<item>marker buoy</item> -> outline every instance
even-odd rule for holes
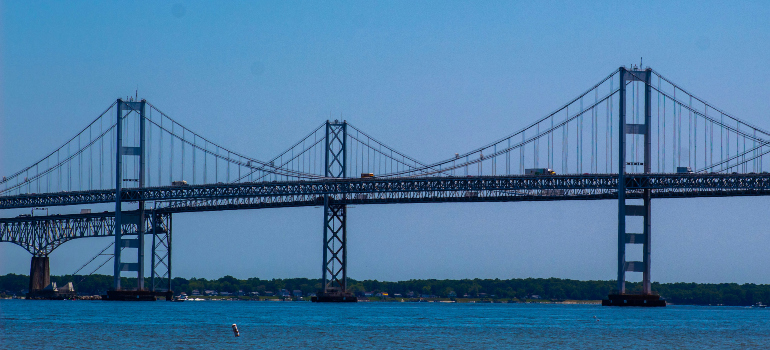
[[[235,337],[240,337],[238,328],[236,324],[232,324],[232,329]]]

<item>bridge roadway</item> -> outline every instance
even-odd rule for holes
[[[128,189],[122,191],[123,201],[157,201],[160,205],[151,211],[164,217],[174,213],[309,206],[323,206],[323,195],[330,195],[337,204],[424,203],[459,202],[492,202],[617,199],[617,174],[600,175],[504,176],[408,178],[390,179],[345,179],[312,181],[221,184],[195,186]],[[94,213],[0,218],[0,242],[13,242],[38,255],[48,253],[67,241],[80,238],[114,236],[114,211]],[[641,198],[642,189],[652,188],[652,198],[683,198],[770,195],[770,174],[627,174],[627,198]],[[46,206],[78,205],[114,202],[115,191],[85,191],[0,197],[0,209]],[[137,235],[139,222],[137,211],[123,211],[123,231],[125,235]],[[147,221],[144,232],[151,232],[151,223]]]
[[[122,202],[155,201],[160,203],[159,212],[168,213],[308,206],[323,205],[322,197],[327,194],[337,204],[431,203],[448,202],[492,202],[617,199],[618,174],[586,175],[437,177],[411,178],[331,179],[304,181],[245,183],[166,187],[130,188],[121,190]],[[629,198],[640,198],[642,189],[652,189],[652,198],[684,198],[770,195],[770,173],[756,174],[626,174],[626,186]],[[92,191],[18,195],[0,197],[0,209],[25,208],[110,203],[115,201],[115,190]]]

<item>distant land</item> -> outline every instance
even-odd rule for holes
[[[615,286],[615,281],[583,281],[553,278],[528,278],[524,279],[511,279],[411,280],[394,282],[348,279],[348,289],[363,298],[375,301],[396,301],[400,299],[426,299],[504,301],[594,301],[603,299]],[[251,278],[243,280],[228,276],[217,279],[192,278],[188,279],[177,277],[172,280],[172,289],[177,294],[184,292],[191,297],[195,291],[202,296],[207,291],[215,291],[218,296],[230,296],[245,299],[260,297],[278,297],[283,294],[307,296],[320,289],[321,280],[302,278],[276,279]],[[684,283],[652,283],[652,289],[672,304],[745,306],[770,303],[770,285],[725,283],[719,284]],[[112,286],[112,276],[106,275],[65,275],[51,277],[51,281],[61,285],[72,281],[79,295],[101,295]],[[0,277],[0,296],[24,295],[29,284],[28,275],[8,274]],[[127,290],[136,286],[136,278],[123,278],[121,283]],[[629,292],[641,292],[641,283],[626,282]]]

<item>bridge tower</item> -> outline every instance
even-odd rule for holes
[[[619,132],[618,159],[619,163],[618,200],[618,253],[617,292],[609,295],[608,300],[603,300],[603,305],[614,306],[665,306],[665,301],[652,294],[650,278],[651,232],[651,190],[645,188],[642,192],[641,204],[628,204],[627,179],[627,167],[631,166],[636,170],[641,165],[645,174],[651,173],[651,81],[652,71],[649,67],[645,70],[628,70],[624,67],[619,67],[620,82],[619,86]],[[628,123],[627,116],[626,83],[638,81],[644,83],[644,123],[638,124]],[[643,138],[643,163],[627,162],[627,136],[638,137],[640,134]],[[626,272],[643,272],[643,287],[642,294],[627,294],[625,284]],[[626,261],[626,244],[642,245],[642,261]],[[627,217],[642,217],[641,234],[637,231],[632,233],[627,232]]]
[[[139,211],[130,214],[122,212],[122,202],[121,193],[124,183],[136,183],[139,188],[145,187],[145,113],[146,101],[124,101],[118,98],[117,102],[116,151],[116,158],[115,167],[116,175],[115,228],[114,261],[114,291],[121,291],[121,271],[137,272],[137,290],[145,290],[144,281],[144,256],[145,246],[144,237],[146,224],[145,219],[145,201],[138,201]],[[136,262],[124,262],[122,252],[123,248],[137,249]],[[124,164],[124,157],[138,157],[138,167],[133,164]],[[129,139],[138,139],[138,144],[125,146],[123,140],[125,135]],[[125,239],[126,235],[135,235],[138,237],[131,239]],[[129,232],[125,230],[127,226],[132,228]],[[138,114],[138,118],[130,118]],[[133,126],[134,130],[126,129]],[[125,168],[127,174],[122,173]]]
[[[322,302],[356,302],[356,297],[347,291],[346,226],[346,204],[335,204],[334,198],[329,195],[324,195],[323,250],[322,279],[322,290],[311,300]],[[326,121],[325,156],[325,178],[346,178],[347,164],[347,125],[346,121],[339,122],[338,120]]]

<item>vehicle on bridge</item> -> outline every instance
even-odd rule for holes
[[[556,173],[552,169],[546,168],[532,168],[530,169],[525,169],[525,175],[555,175]]]
[[[677,167],[677,173],[680,174],[692,174],[693,172],[691,168],[689,167]]]

